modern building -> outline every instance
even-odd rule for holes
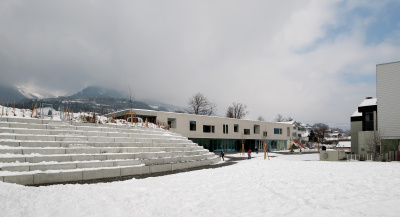
[[[378,117],[377,115],[379,133],[382,134],[383,139],[383,143],[382,148],[384,152],[393,151],[397,151],[400,144],[400,76],[400,62],[395,62],[391,63],[379,64],[376,66],[377,82],[377,89],[376,87],[378,102]]]
[[[235,151],[240,151],[242,148],[242,141],[245,145],[245,150],[252,149],[253,151],[257,147],[261,152],[262,148],[263,140],[267,140],[268,148],[271,151],[287,150],[293,141],[293,127],[291,123],[280,123],[248,120],[211,116],[196,115],[183,113],[165,112],[148,110],[132,109],[136,116],[153,123],[162,123],[169,126],[169,130],[187,137],[194,142],[212,151],[218,151],[223,150],[228,152]],[[127,119],[126,113],[130,112],[130,109],[106,115],[109,117],[122,118]]]
[[[375,132],[377,129],[377,98],[367,97],[358,107],[351,117],[351,152],[358,154],[367,154],[370,150],[370,144]]]
[[[372,140],[379,138],[379,153],[386,153],[392,151],[399,151],[400,141],[400,62],[394,62],[392,63],[378,64],[376,67],[376,77],[377,83],[376,92],[377,98],[373,98],[369,97],[362,102],[356,111],[351,117],[351,151],[357,154],[365,154],[371,151],[371,142],[377,142]]]

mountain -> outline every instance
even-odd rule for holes
[[[26,99],[27,97],[20,93],[18,89],[14,87],[0,86],[0,99],[1,101],[4,100],[6,104],[6,102],[12,100],[12,101],[17,100]]]
[[[94,86],[90,86],[68,97],[76,98],[75,97],[81,98],[94,97],[105,97],[122,98],[126,98],[126,95],[116,90],[103,88]]]
[[[51,93],[35,88],[29,88],[20,86],[16,86],[16,87],[20,93],[26,97],[26,98],[35,99],[52,98],[57,97],[55,94]]]
[[[185,109],[185,108],[178,106],[173,105],[166,103],[155,100],[149,99],[139,99],[140,101],[145,103],[147,104],[154,109],[159,110],[157,109],[161,109],[159,108],[165,109],[161,111],[184,111]]]

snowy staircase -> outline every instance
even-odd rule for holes
[[[216,155],[180,135],[161,129],[112,124],[94,124],[78,122],[68,122],[22,118],[0,117],[0,181],[28,185],[44,184],[97,179],[170,171],[213,164],[220,160]]]

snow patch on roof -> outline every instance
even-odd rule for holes
[[[358,106],[361,107],[368,106],[377,105],[377,98],[372,98],[370,99],[366,99]]]

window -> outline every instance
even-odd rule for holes
[[[196,131],[196,121],[190,121],[190,131]]]
[[[254,134],[260,134],[260,125],[254,125]]]
[[[168,124],[170,128],[176,128],[176,119],[174,118],[168,118]]]
[[[224,124],[223,127],[223,134],[228,134],[228,125]]]
[[[264,131],[263,133],[263,137],[267,137],[267,131]]]
[[[234,124],[234,132],[239,132],[239,125],[238,124]]]
[[[274,128],[274,134],[282,134],[282,129],[280,128]]]
[[[293,135],[291,136],[296,137],[296,133],[295,132],[291,134]]]
[[[290,127],[287,127],[287,135],[289,138],[290,134]],[[280,134],[281,134],[281,133],[280,132]]]
[[[364,128],[363,131],[373,131],[374,129],[374,113],[372,112],[367,112],[363,115],[365,115],[364,119],[363,128]]]
[[[215,126],[207,125],[203,125],[203,132],[206,133],[214,133],[215,131]]]
[[[244,135],[250,135],[250,129],[244,129]]]

